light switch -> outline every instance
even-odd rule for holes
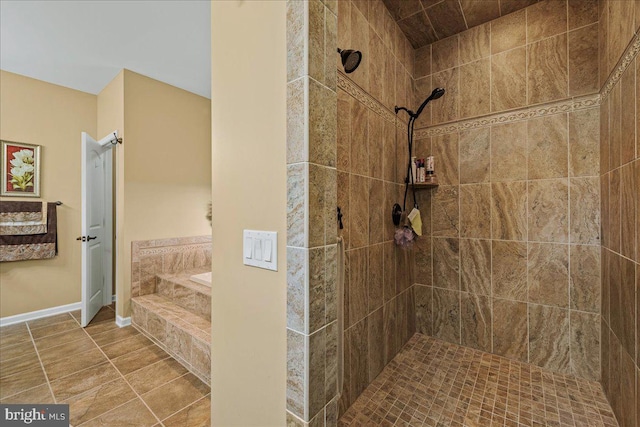
[[[253,239],[250,237],[245,237],[244,246],[244,257],[251,260],[252,256],[253,244]]]
[[[243,263],[247,265],[270,270],[277,271],[277,232],[267,231],[243,230]]]
[[[271,261],[272,251],[272,244],[271,240],[265,240],[264,243],[264,261]]]
[[[258,261],[259,261],[263,260],[262,249],[262,240],[259,238],[254,238],[254,258]]]

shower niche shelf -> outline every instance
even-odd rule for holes
[[[438,187],[440,185],[436,182],[426,182],[422,183],[415,183],[411,184],[412,187],[417,190],[424,189],[429,189]]]

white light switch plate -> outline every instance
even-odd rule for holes
[[[277,232],[252,230],[243,230],[243,264],[247,265],[270,270],[277,271]]]

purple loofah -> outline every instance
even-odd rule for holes
[[[412,248],[415,238],[414,232],[411,228],[407,227],[404,227],[396,229],[394,239],[396,244],[402,248]]]

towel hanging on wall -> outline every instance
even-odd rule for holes
[[[2,201],[0,205],[0,262],[45,259],[54,258],[57,254],[57,226],[56,203],[36,202],[24,202]]]

